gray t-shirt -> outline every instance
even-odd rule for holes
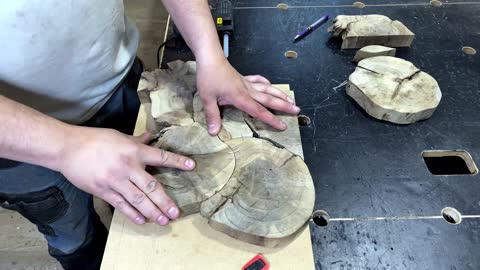
[[[138,31],[133,23],[125,16],[123,0],[0,0],[0,94],[38,110],[48,115],[69,123],[76,124],[86,121],[102,107],[128,72],[136,55],[139,39]]]

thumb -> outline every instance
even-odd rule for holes
[[[219,133],[221,126],[221,120],[220,113],[216,99],[206,99],[208,100],[204,100],[204,112],[207,125],[209,134],[213,136],[217,135]]]
[[[151,134],[148,132],[146,132],[141,135],[137,136],[131,136],[131,138],[135,141],[139,143],[146,144],[148,144],[150,142],[151,138]]]

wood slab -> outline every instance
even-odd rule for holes
[[[340,15],[333,20],[333,25],[329,27],[328,31],[331,32],[334,37],[341,37],[343,40],[341,48],[344,49],[360,48],[369,45],[380,45],[392,47],[410,47],[413,41],[415,34],[399,21],[392,21],[388,16],[373,14],[371,15],[356,15],[358,16]]]
[[[361,60],[354,72],[349,77],[348,83],[346,87],[346,93],[351,97],[370,115],[375,118],[398,124],[410,124],[431,117],[433,113],[439,104],[442,96],[440,89],[435,79],[427,73],[421,71],[410,62],[400,58],[385,56],[378,56]]]
[[[135,225],[119,212],[115,211],[101,269],[106,270],[138,269],[143,270],[160,269],[164,270],[177,269],[240,269],[243,265],[257,254],[262,253],[270,263],[272,269],[315,269],[314,264],[310,234],[308,226],[288,245],[280,248],[267,248],[235,240],[225,234],[211,228],[207,221],[198,214],[191,215],[176,221],[165,227],[161,227],[155,224]],[[147,119],[143,104],[139,112],[135,133],[137,135],[146,131]],[[303,155],[299,134],[295,144],[289,146],[291,151],[299,152]],[[289,129],[298,130],[298,124],[291,121]],[[289,85],[275,85],[285,91],[289,91]]]
[[[396,50],[395,48],[385,47],[387,46],[375,45],[370,45],[362,48],[357,51],[354,57],[353,61],[358,63],[359,62],[364,59],[377,56],[395,56]]]

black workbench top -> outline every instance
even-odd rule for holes
[[[428,171],[421,154],[424,150],[464,149],[469,152],[476,163],[480,163],[480,53],[468,56],[462,52],[462,46],[470,46],[480,50],[480,1],[468,2],[450,1],[439,7],[431,7],[427,1],[411,0],[378,0],[364,1],[367,6],[361,9],[350,6],[353,1],[331,0],[319,1],[311,0],[283,2],[291,7],[285,11],[274,8],[280,1],[267,0],[261,1],[235,1],[235,31],[231,46],[230,62],[243,74],[262,74],[275,83],[288,83],[295,93],[297,103],[302,109],[301,113],[310,117],[313,123],[301,129],[304,156],[314,179],[316,191],[316,209],[326,210],[333,218],[420,216],[439,216],[442,207],[454,207],[465,215],[480,215],[480,179],[479,175],[435,176]],[[412,48],[397,49],[397,56],[408,60],[437,80],[443,95],[440,105],[429,120],[409,125],[398,125],[376,120],[369,116],[345,94],[345,87],[334,88],[347,79],[356,67],[351,61],[356,50],[340,50],[341,40],[331,38],[327,30],[332,20],[298,43],[293,45],[292,40],[296,32],[325,14],[340,15],[381,14],[402,22],[416,34]],[[458,225],[447,223],[442,217],[437,219],[361,221],[332,221],[325,227],[310,226],[315,260],[317,269],[480,269],[480,219],[465,219]],[[183,48],[166,48],[163,62],[192,56]],[[283,53],[288,50],[296,50],[298,59],[286,59]]]

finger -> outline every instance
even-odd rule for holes
[[[252,83],[261,83],[271,85],[271,82],[269,80],[262,76],[258,75],[251,75],[247,76],[244,76],[245,79]]]
[[[184,156],[173,153],[160,149],[142,144],[141,149],[141,157],[143,161],[146,165],[154,166],[175,168],[183,170],[193,170],[195,167],[195,162],[191,159]]]
[[[179,217],[180,212],[174,201],[167,195],[162,186],[154,177],[143,170],[137,170],[132,173],[131,178],[132,182],[149,197],[149,198],[163,213],[171,219],[175,219]]]
[[[253,89],[254,89],[259,92],[266,93],[286,101],[292,104],[294,104],[295,103],[293,99],[284,92],[270,85],[267,85],[259,83],[252,83],[251,85]]]
[[[259,92],[255,92],[257,93],[252,93],[251,95],[258,103],[262,104],[262,105],[275,110],[284,112],[292,114],[297,114],[300,112],[300,108],[295,105],[288,102],[279,98],[272,96],[272,95]]]
[[[133,222],[137,224],[143,224],[146,222],[144,216],[134,209],[121,195],[116,192],[112,190],[109,190],[102,194],[101,198],[103,199],[111,205],[116,209],[123,213],[123,214]]]
[[[147,132],[146,132],[141,135],[137,136],[130,136],[132,139],[133,140],[139,143],[146,144],[151,141],[151,134]]]
[[[169,220],[162,212],[147,196],[147,195],[131,182],[129,181],[125,181],[120,185],[116,185],[116,191],[122,195],[131,205],[145,217],[150,220],[155,222],[160,225],[164,225],[168,224]]]
[[[244,95],[236,100],[238,100],[234,105],[234,106],[250,115],[255,118],[256,118],[277,129],[281,130],[285,130],[288,126],[286,124],[276,117],[269,111],[264,107],[258,103],[249,96],[248,95]]]
[[[221,126],[221,120],[220,113],[216,99],[212,98],[208,98],[206,99],[202,99],[203,104],[204,106],[204,110],[205,118],[207,123],[208,129],[209,134],[213,136],[218,134],[220,130]]]

